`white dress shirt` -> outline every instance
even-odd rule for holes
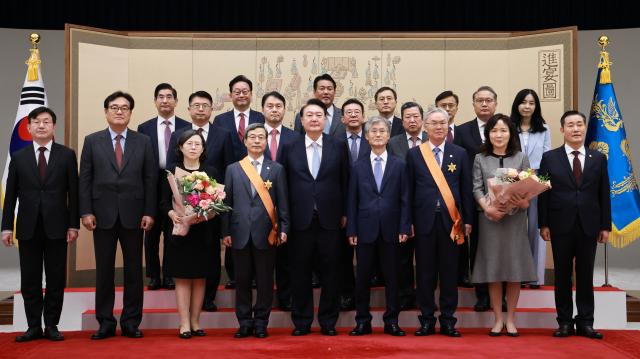
[[[128,131],[128,128],[124,128],[126,129],[121,133],[119,134],[123,137],[122,138],[120,142],[123,154],[124,156],[125,148],[125,144]],[[116,137],[118,134],[109,127],[108,128],[110,134],[114,150],[115,152],[116,141]]]
[[[486,123],[477,118],[476,117],[478,128],[479,128],[480,136],[482,140],[483,144],[485,142],[485,138],[484,131]]]
[[[269,125],[265,122],[264,126],[267,131],[267,145],[270,145],[272,140],[272,135],[271,133],[274,128]],[[279,149],[280,143],[280,139],[282,131],[282,126],[280,123],[275,129],[277,130],[276,141]],[[271,159],[274,160],[276,159]]]
[[[384,176],[384,172],[385,172],[388,155],[387,151],[386,150],[381,154],[379,156],[381,158],[382,176]],[[370,159],[373,173],[375,174],[375,165],[376,161],[374,160],[378,157],[372,150],[370,154]]]
[[[436,147],[437,147],[441,150],[440,151],[437,156],[442,168],[444,154],[444,150],[446,142],[447,141],[443,141],[439,146],[436,146],[432,143],[429,141],[430,148],[433,154],[433,149]]]
[[[327,110],[327,112],[326,121],[329,123],[328,126],[330,130],[332,124],[334,112],[334,107],[332,103]]]
[[[238,131],[240,120],[240,113],[243,113],[245,118],[245,130],[249,123],[249,117],[250,111],[249,107],[247,110],[241,112],[234,108],[233,113],[234,111],[234,116],[235,122],[236,132]]]
[[[195,124],[192,123],[192,129],[197,131],[199,128],[203,128],[202,135],[204,138],[205,142],[206,142],[208,135],[208,133],[210,128],[210,124],[208,121],[204,126],[200,127]]]
[[[571,169],[573,170],[573,165],[574,155],[571,153],[576,150],[566,144],[564,146],[565,148]],[[585,158],[586,151],[584,146],[582,146],[576,151],[579,151],[578,159],[580,160],[581,165],[581,169],[584,170]]]
[[[411,138],[413,137],[408,133],[405,131],[406,136],[409,149],[413,148],[412,147],[413,142]],[[422,144],[422,133],[419,133],[421,134],[417,136],[416,146],[418,146]]]
[[[170,121],[169,127],[172,134],[175,130],[175,115],[167,119],[164,118],[158,115],[157,120],[158,151],[159,157],[159,164],[160,168],[166,168],[166,147],[167,149],[169,144],[165,144],[165,131],[166,125],[162,122],[167,121]]]
[[[255,159],[250,156],[252,155],[248,155],[249,157],[250,162],[257,161],[259,161],[258,162],[257,166],[253,166],[257,169],[258,175],[260,175],[263,162],[264,162],[264,155],[261,155],[259,158]],[[251,163],[252,165],[254,164],[252,163]]]
[[[313,173],[312,167],[313,155],[313,151],[312,143],[314,142],[306,133],[305,136],[305,143],[308,166],[310,173]],[[321,135],[315,143],[319,144],[318,145],[318,149],[317,149],[320,160],[320,164],[322,160],[322,140],[323,136]]]
[[[34,141],[32,142],[34,149],[36,161],[36,165],[38,163],[39,155],[40,151],[39,150],[40,147],[44,147],[47,149],[43,152],[46,160],[47,165],[48,164],[52,146],[53,140],[51,140],[44,146],[42,146],[38,144]]]

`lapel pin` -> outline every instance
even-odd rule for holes
[[[269,180],[268,180],[264,182],[264,185],[267,190],[271,189],[272,185],[272,182]]]
[[[454,173],[456,170],[456,164],[452,163],[451,162],[448,166],[448,171],[452,173]]]

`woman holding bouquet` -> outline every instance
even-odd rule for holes
[[[518,132],[522,151],[528,157],[532,170],[538,171],[543,153],[549,151],[551,145],[550,132],[542,116],[539,97],[535,91],[531,89],[523,89],[516,95],[512,105],[511,117]],[[540,235],[538,225],[537,202],[537,196],[530,201],[528,212],[528,235],[537,275],[539,281],[528,284],[531,289],[538,289],[544,282],[544,276],[546,253],[546,246]]]
[[[487,180],[494,177],[497,168],[510,168],[518,172],[528,169],[529,162],[525,154],[519,151],[516,128],[509,117],[502,114],[496,114],[487,121],[484,131],[487,140],[475,158],[473,170],[473,195],[484,214],[479,216],[479,234],[478,247],[472,279],[473,283],[488,283],[491,303],[495,317],[495,323],[488,335],[500,336],[505,326],[508,336],[518,336],[514,315],[520,292],[520,283],[536,281],[537,280],[527,233],[527,211],[528,203],[524,198],[517,195],[512,196],[509,203],[503,204],[490,200],[488,194]],[[503,282],[506,282],[507,317],[505,322],[502,311],[502,298]],[[517,207],[509,212],[506,206]]]
[[[187,339],[196,336],[204,336],[205,332],[200,328],[199,319],[204,297],[206,277],[212,274],[215,267],[220,265],[220,243],[214,240],[215,227],[220,225],[218,218],[207,221],[203,215],[189,221],[191,224],[186,235],[182,236],[172,234],[173,226],[179,224],[186,224],[187,218],[174,210],[172,202],[173,194],[168,180],[164,180],[164,186],[162,198],[160,204],[160,210],[168,214],[172,221],[165,233],[167,249],[165,262],[167,266],[168,274],[175,279],[175,287],[177,306],[180,318],[179,338]],[[193,130],[188,130],[181,133],[178,139],[176,167],[166,169],[174,173],[184,171],[190,173],[196,171],[206,172],[210,178],[214,178],[218,175],[215,168],[204,164],[206,153],[204,137]]]

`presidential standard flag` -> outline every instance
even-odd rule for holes
[[[2,207],[4,204],[4,192],[8,175],[8,169],[12,154],[28,145],[32,144],[32,138],[28,131],[28,115],[33,109],[43,106],[47,106],[47,99],[41,72],[41,63],[39,51],[37,45],[40,37],[36,34],[31,34],[31,41],[33,45],[30,56],[25,63],[28,65],[27,72],[21,93],[13,128],[9,140],[9,147],[3,173],[1,187],[1,191]]]
[[[591,148],[599,151],[608,157],[608,171],[611,190],[610,195],[611,200],[612,230],[609,240],[614,247],[622,248],[636,240],[640,235],[640,195],[635,175],[632,168],[631,153],[620,109],[618,105],[611,78],[609,54],[605,50],[609,39],[605,36],[600,36],[599,43],[602,48],[599,62],[594,95],[590,113],[586,139],[586,144]]]

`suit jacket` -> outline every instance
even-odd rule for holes
[[[405,133],[404,127],[403,126],[402,119],[395,116],[394,115],[391,125],[391,132],[390,136],[392,137]]]
[[[333,104],[333,115],[331,124],[329,132],[329,135],[334,136],[340,138],[346,136],[346,129],[342,121],[342,114],[341,109]],[[301,123],[300,114],[298,113],[295,118],[294,123],[294,131],[295,131],[303,135],[305,134],[304,128],[303,128]]]
[[[519,139],[520,143],[521,151],[525,153],[529,159],[531,168],[535,169],[539,169],[541,160],[543,153],[549,151],[551,146],[550,131],[545,123],[544,127],[548,129],[543,132],[529,133],[528,143],[525,149],[524,146],[523,135],[521,132],[519,135]]]
[[[411,223],[408,202],[408,183],[405,171],[404,161],[392,155],[388,155],[381,184],[381,189],[378,191],[371,163],[370,156],[360,157],[352,168],[349,184],[347,211],[347,236],[358,236],[358,243],[374,243],[380,235],[385,242],[398,242],[398,234],[410,234],[410,227]]]
[[[251,240],[256,249],[264,250],[270,248],[268,237],[272,227],[272,222],[258,194],[252,195],[251,182],[237,161],[228,167],[225,180],[226,203],[234,209],[224,214],[222,218],[222,236],[232,236],[232,245],[234,249],[243,249]],[[268,191],[276,209],[276,217],[278,224],[278,237],[281,232],[289,233],[289,213],[286,174],[282,165],[265,158],[262,164],[260,176],[264,181],[270,180],[273,184]]]
[[[464,148],[466,150],[469,161],[472,164],[477,153],[478,153],[483,142],[477,123],[477,118],[476,118],[463,124],[455,126],[454,133],[454,144]]]
[[[237,134],[237,129],[235,123],[234,111],[232,110],[218,115],[214,118],[213,125],[215,127],[221,127],[227,130],[232,134],[231,138],[233,150],[234,161],[238,161],[247,156],[247,150],[245,144],[239,138]],[[245,128],[254,123],[264,123],[265,121],[263,114],[254,110],[250,109],[249,118]]]
[[[327,230],[339,230],[341,217],[346,215],[346,193],[348,184],[349,158],[345,146],[331,136],[323,134],[322,139],[323,143],[320,168],[315,180],[310,172],[306,155],[305,136],[301,136],[293,142],[286,145],[283,151],[282,163],[286,169],[289,192],[292,229],[297,230],[304,230],[310,226],[314,213],[314,203],[316,208],[320,225]]]
[[[205,164],[212,166],[217,170],[218,176],[215,180],[219,183],[224,182],[224,174],[227,166],[234,162],[233,158],[232,135],[236,135],[236,132],[232,133],[220,126],[216,127],[210,125],[205,143],[206,151],[206,157]],[[182,132],[192,128],[193,127],[189,126],[180,130],[176,130],[172,135],[167,156],[167,168],[175,168],[176,164],[176,155],[177,141]]]
[[[144,122],[138,126],[137,131],[142,134],[146,135],[150,138],[152,146],[155,163],[159,165],[159,154],[158,143],[157,122],[158,118],[157,116]],[[190,122],[184,120],[176,116],[174,125],[175,131],[185,128],[190,127]]]
[[[548,175],[552,185],[551,189],[539,195],[538,200],[538,224],[540,228],[549,226],[553,238],[554,233],[558,234],[569,233],[578,221],[586,235],[595,237],[602,230],[611,230],[611,215],[610,190],[606,156],[597,151],[586,148],[585,162],[580,185],[576,183],[564,145],[543,154],[539,171],[540,175]]]
[[[411,211],[411,216],[415,229],[416,235],[428,235],[434,224],[434,214],[438,199],[442,207],[441,211],[444,227],[448,230],[452,227],[453,223],[441,194],[423,158],[419,146],[408,151],[406,162],[406,169],[409,182],[409,200]],[[453,195],[457,207],[465,224],[471,224],[475,208],[472,193],[472,174],[466,151],[457,145],[445,143],[442,165],[442,171]],[[423,146],[431,146],[426,142]]]
[[[114,226],[118,218],[124,228],[132,229],[139,228],[142,216],[155,216],[157,208],[157,170],[158,166],[153,157],[153,151],[150,139],[146,136],[129,129],[125,142],[122,168],[118,169],[111,137],[109,130],[105,129],[86,136],[81,156],[79,181],[80,197],[80,215],[93,214],[96,218],[97,228],[108,229]]]
[[[288,144],[293,142],[299,138],[302,137],[299,133],[292,130],[284,126],[281,126],[280,140],[277,151],[275,161],[281,164],[283,155],[283,150],[286,146]],[[271,155],[269,148],[269,143],[267,143],[267,147],[264,153],[265,158],[272,160]]]
[[[406,132],[404,131],[400,134],[395,136],[390,139],[387,145],[387,149],[389,153],[400,158],[404,160],[409,150],[408,142],[406,136]],[[426,132],[422,132],[421,140],[424,144],[428,139]]]
[[[371,151],[371,148],[366,138],[363,129],[362,135],[360,139],[360,144],[358,150],[358,155],[356,159],[353,159],[350,150],[350,144],[345,132],[345,137],[340,138],[336,138],[338,141],[343,142],[346,147],[349,158],[349,163],[354,165],[356,161],[361,158],[369,155]]]
[[[68,228],[79,228],[78,201],[78,184],[77,161],[75,151],[54,142],[51,149],[44,182],[40,179],[39,175],[34,147],[30,145],[14,153],[11,157],[5,192],[2,221],[2,230],[14,230],[14,214],[17,201],[19,201],[15,235],[18,240],[29,240],[34,237],[38,216],[42,216],[42,226],[48,239],[65,239]]]

